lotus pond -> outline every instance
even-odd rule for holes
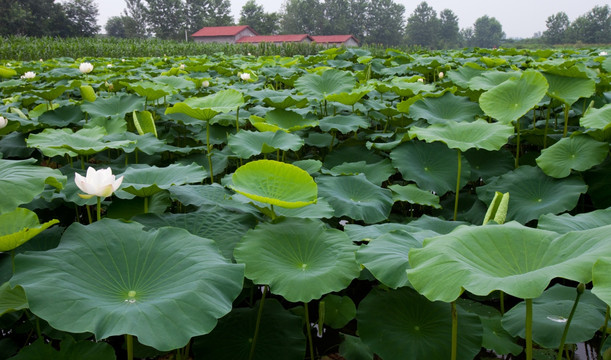
[[[390,49],[381,57],[362,49],[330,49],[311,56],[197,56],[189,57],[53,59],[30,62],[5,60],[0,68],[0,269],[0,357],[15,359],[326,359],[574,359],[577,343],[600,359],[609,347],[611,290],[611,58],[601,49],[532,51],[509,49],[406,53]]]

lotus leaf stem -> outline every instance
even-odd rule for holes
[[[255,327],[255,329],[252,340],[248,359],[251,360],[254,358],[254,353],[259,332],[260,324],[262,316],[263,309],[264,303],[266,296],[267,291],[267,287],[268,286],[264,285],[262,294],[261,299],[259,305]]]
[[[526,355],[526,360],[532,360],[533,358],[532,330],[532,320],[533,304],[532,299],[525,299],[526,307],[526,325],[525,329],[526,351],[525,349]]]
[[[145,214],[148,213],[149,207],[149,203],[148,205],[149,199],[147,195],[145,198],[144,196],[144,209],[143,209]]]
[[[126,334],[125,336],[126,340],[127,358],[129,360],[133,360],[133,336],[129,334]]]
[[[89,206],[90,205],[85,205],[86,210],[87,212],[89,223],[90,225],[93,221],[91,213]]]
[[[562,360],[562,354],[566,340],[566,339],[571,322],[574,315],[581,296],[584,292],[585,286],[582,282],[577,287],[577,294],[572,308],[569,316],[565,325],[563,333],[561,339],[556,359],[558,360]]]
[[[546,121],[545,124],[543,140],[543,148],[545,149],[547,146],[547,137],[549,125],[550,116],[551,112],[551,102],[550,100],[550,104],[547,109]]]
[[[505,311],[504,300],[504,292],[501,290],[499,294],[500,304],[500,309],[501,315],[504,315]]]
[[[455,198],[454,209],[453,220],[456,221],[457,217],[458,207],[459,193],[460,187],[461,167],[462,167],[461,156],[461,150],[457,148],[458,158],[458,167],[456,185]]]
[[[457,344],[458,322],[456,305],[455,301],[452,301],[451,304],[452,329],[451,352],[451,360],[456,360],[457,358]]]
[[[306,331],[308,339],[309,349],[310,355],[310,359],[315,359],[315,358],[312,335],[311,333],[310,322],[309,316],[308,303],[304,303],[304,310],[306,327]]]
[[[568,130],[568,126],[569,112],[570,108],[568,104],[565,104],[564,109],[564,124],[563,137],[566,137]]]
[[[97,221],[100,221],[101,219],[101,197],[98,196],[97,199],[97,209],[96,207],[97,213]]]
[[[212,157],[210,141],[210,123],[211,122],[207,121],[206,134],[206,139],[207,155],[209,167],[210,178],[211,184],[214,184],[214,177],[213,170]]]
[[[607,306],[605,316],[605,320],[604,324],[602,328],[602,334],[598,351],[599,357],[601,360],[602,358],[602,348],[604,344],[607,337],[607,333],[608,325],[610,317],[610,308],[608,304]]]
[[[239,127],[239,106],[236,110],[236,132],[239,132],[240,128]]]
[[[516,149],[515,166],[516,170],[519,166],[520,148],[520,119],[519,119],[517,120],[516,121],[516,130],[517,134],[516,145]]]

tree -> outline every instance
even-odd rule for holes
[[[147,23],[151,31],[157,38],[164,39],[174,39],[176,40],[184,38],[185,24],[185,13],[182,1],[180,0],[146,0],[147,4]]]
[[[604,6],[596,6],[587,13],[577,18],[569,27],[567,33],[569,41],[575,42],[579,41],[592,44],[611,43],[611,9],[608,4]]]
[[[122,16],[116,16],[109,18],[105,26],[106,35],[119,38],[131,38],[138,37],[137,33],[138,25],[133,18],[124,15]]]
[[[567,33],[570,23],[569,19],[566,13],[562,12],[558,12],[557,14],[549,16],[546,21],[546,25],[547,29],[542,35],[546,42],[550,44],[558,44],[566,42]]]
[[[256,4],[254,0],[248,0],[241,9],[239,23],[241,25],[248,25],[260,34],[263,35],[268,35],[277,34],[279,27],[279,17],[277,13],[265,13],[263,7],[263,6]]]
[[[282,4],[281,17],[281,33],[288,34],[312,34],[314,35],[322,33],[324,21],[324,15],[323,7],[318,0],[287,0]]]
[[[368,0],[325,0],[323,5],[324,19],[323,29],[321,35],[330,35],[349,34],[354,36],[358,39],[362,39],[365,33],[366,24],[363,20],[367,17]]]
[[[68,20],[68,26],[71,36],[86,37],[91,37],[95,35],[100,31],[100,27],[97,23],[97,18],[99,14],[98,5],[92,0],[69,0],[61,5]]]
[[[474,46],[474,35],[473,28],[469,27],[467,28],[461,29],[460,32],[461,42],[463,46]]]
[[[366,22],[366,31],[364,41],[371,44],[374,43],[388,45],[398,45],[402,43],[403,37],[403,20],[405,9],[403,5],[395,3],[393,0],[372,0],[368,6],[365,20]]]
[[[186,0],[184,7],[186,27],[190,34],[191,34],[206,26],[225,26],[233,24],[233,19],[230,14],[231,12],[231,4],[229,0]]]
[[[148,33],[147,28],[147,18],[148,10],[142,0],[125,0],[126,4],[126,8],[123,14],[123,19],[128,18],[132,20],[130,21],[124,20],[123,24],[126,29],[127,33],[132,37],[139,38],[146,38]]]
[[[436,11],[425,2],[421,2],[407,20],[406,33],[409,43],[432,48],[436,46],[440,27],[440,22],[437,16]]]
[[[438,46],[442,48],[455,48],[460,47],[460,34],[459,30],[458,17],[454,14],[452,10],[444,9],[440,14],[440,22],[439,39]]]
[[[69,35],[68,22],[60,4],[54,3],[54,0],[0,0],[0,25],[0,35],[4,36],[9,35],[38,36],[59,36],[64,37]]]
[[[476,19],[474,24],[473,37],[473,46],[489,48],[500,46],[501,41],[505,38],[505,34],[502,29],[502,25],[493,17],[489,17],[486,15]]]

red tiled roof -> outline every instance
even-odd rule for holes
[[[312,37],[306,34],[299,34],[297,35],[281,35],[257,36],[243,37],[238,40],[237,39],[237,43],[250,43],[271,42],[301,42],[309,38],[312,42]]]
[[[311,36],[314,41],[318,43],[343,43],[347,41],[351,38],[355,40],[354,41],[358,43],[358,41],[354,36],[350,35],[322,35],[320,36]]]
[[[247,25],[241,25],[239,26],[230,26],[208,27],[204,27],[190,36],[195,37],[201,37],[224,36],[234,36],[238,34],[242,31],[246,29],[250,29],[254,34],[258,33]]]

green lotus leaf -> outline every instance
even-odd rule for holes
[[[473,149],[468,150],[463,154],[470,164],[471,172],[471,181],[479,181],[481,178],[486,184],[493,178],[504,174],[515,169],[515,159],[511,153],[505,148],[502,148],[498,151],[492,151]]]
[[[40,224],[38,217],[35,212],[22,208],[18,208],[11,212],[4,213],[0,215],[0,251],[5,252],[12,250],[21,245],[51,226],[60,222],[56,219]]]
[[[128,113],[132,112],[135,110],[141,110],[144,106],[146,98],[135,95],[129,95],[124,94],[117,96],[113,96],[109,98],[98,98],[93,102],[81,104],[81,109],[89,114],[93,117],[123,117]]]
[[[549,85],[547,93],[549,97],[556,99],[569,106],[575,103],[580,98],[587,98],[593,95],[595,91],[595,80],[586,77],[566,76],[547,72],[543,73]]]
[[[308,302],[330,292],[342,290],[360,273],[360,268],[355,260],[355,252],[356,248],[346,234],[341,231],[329,228],[322,222],[318,220],[288,218],[275,224],[263,223],[246,233],[234,251],[234,256],[237,262],[246,266],[245,276],[257,284],[268,284],[272,293],[283,296],[286,300],[294,302]]]
[[[61,190],[66,181],[66,177],[62,175],[60,171],[45,167],[34,165],[36,159],[16,160],[10,160],[0,159],[0,179],[2,179],[2,186],[0,186],[0,214],[12,211],[18,206],[30,202],[44,191],[46,185],[50,185]]]
[[[478,116],[483,114],[478,104],[469,100],[469,98],[455,95],[449,92],[440,97],[427,97],[417,101],[409,107],[409,116],[416,120],[420,119],[424,119],[430,124],[437,124],[451,122],[471,122]]]
[[[437,209],[441,208],[439,201],[439,196],[433,194],[429,191],[419,189],[417,185],[413,184],[409,184],[405,186],[397,185],[391,185],[388,187],[393,193],[393,201],[404,201],[408,202],[412,204],[416,204],[426,206],[430,206]]]
[[[292,132],[303,129],[312,127],[318,125],[317,121],[304,118],[303,116],[293,111],[281,109],[276,109],[266,113],[265,118],[255,117],[257,116],[251,116],[250,121],[257,130],[262,131],[270,131],[274,132],[278,130],[282,130],[288,132]]]
[[[602,210],[597,210],[586,213],[578,214],[574,216],[568,213],[559,215],[547,214],[541,216],[538,221],[537,226],[540,229],[557,232],[562,234],[567,232],[591,229],[598,227],[604,226],[611,223],[611,209],[606,209]]]
[[[476,91],[481,90],[489,90],[494,87],[499,85],[505,81],[514,78],[519,78],[521,75],[521,73],[516,71],[486,71],[477,76],[473,77],[468,81],[468,85],[469,89]]]
[[[447,78],[457,85],[465,89],[468,89],[470,80],[486,72],[485,68],[478,64],[471,62],[469,62],[458,68],[447,72]]]
[[[270,160],[258,160],[246,164],[237,169],[232,177],[233,185],[229,187],[236,192],[256,201],[287,208],[297,208],[315,203],[318,195],[317,185],[309,174],[305,171],[293,165]]]
[[[370,125],[370,123],[365,117],[352,114],[350,115],[338,115],[325,117],[319,120],[318,125],[322,131],[326,132],[330,132],[332,130],[336,130],[342,134],[346,134],[352,132],[356,132],[360,128],[368,128]]]
[[[607,304],[609,306],[611,306],[611,279],[609,276],[611,269],[611,257],[602,257],[594,263],[592,271],[592,280],[593,284],[592,293]]]
[[[425,84],[420,82],[413,78],[401,78],[395,77],[391,82],[391,91],[402,97],[411,97],[418,94],[423,93],[432,93],[435,89],[435,85],[431,84]]]
[[[301,108],[308,104],[308,99],[304,96],[300,95],[296,95],[293,90],[277,90],[263,89],[265,90],[251,92],[250,95],[255,98],[261,100],[268,106],[273,107],[277,109],[285,109],[289,107],[294,106],[298,108]]]
[[[316,203],[308,205],[303,207],[297,208],[290,208],[278,207],[274,208],[275,213],[279,216],[305,218],[319,219],[324,218],[330,218],[334,217],[334,210],[328,202],[323,198],[318,198]]]
[[[85,114],[81,111],[80,106],[74,105],[65,105],[67,106],[62,106],[54,110],[48,111],[41,115],[38,119],[39,122],[45,124],[57,127],[65,127],[74,124],[76,124],[85,118]]]
[[[320,74],[309,74],[301,76],[300,78],[296,80],[294,85],[297,90],[308,97],[321,101],[327,99],[328,95],[335,94],[348,93],[352,91],[356,82],[355,78],[348,72],[333,69],[329,69]]]
[[[236,201],[231,198],[232,192],[221,185],[217,184],[212,184],[210,185],[190,185],[174,186],[169,188],[169,191],[173,200],[179,201],[185,205],[192,205],[200,207],[208,207],[209,205],[218,206],[231,210],[245,212],[258,212],[250,205]]]
[[[438,142],[430,143],[415,141],[409,141],[397,147],[391,151],[390,155],[393,165],[402,173],[404,180],[414,181],[420,189],[434,191],[437,195],[441,196],[450,190],[454,191],[456,187],[456,180],[458,171],[457,156],[457,151],[449,148],[444,144]],[[470,167],[467,161],[463,159],[462,164],[460,182],[462,184],[466,184],[470,177]]]
[[[255,349],[252,360],[303,360],[305,356],[306,340],[302,327],[302,318],[285,309],[276,299],[271,298],[265,301],[263,308]],[[197,358],[212,358],[218,360],[248,360],[253,337],[255,332],[256,322],[260,305],[258,301],[253,308],[236,308],[220,321],[216,328],[209,334],[195,339],[193,343],[193,352]]]
[[[328,294],[322,298],[319,306],[322,307],[324,301],[324,323],[335,329],[341,329],[356,317],[356,306],[350,297],[346,296],[340,296],[333,294]]]
[[[601,129],[603,130],[608,129],[609,124],[611,124],[611,104],[607,104],[598,109],[593,107],[589,107],[588,109],[580,119],[580,124],[582,127],[596,129]]]
[[[6,313],[12,312],[28,308],[28,303],[25,294],[24,290],[19,286],[15,286],[13,289],[8,282],[0,285],[0,316]]]
[[[0,66],[0,77],[5,78],[9,78],[17,75],[17,73],[14,69],[8,68],[4,66]]]
[[[510,79],[491,89],[482,94],[479,100],[480,106],[485,114],[494,118],[503,123],[510,123],[517,120],[524,115],[541,101],[545,95],[548,88],[548,84],[544,76],[536,70],[526,70],[519,79]]]
[[[97,96],[96,97],[95,91],[92,86],[88,85],[83,85],[81,86],[80,87],[81,97],[86,101],[92,102],[96,100]]]
[[[609,151],[609,144],[597,141],[586,135],[577,135],[563,138],[552,146],[542,150],[540,155],[536,160],[538,166],[549,176],[556,178],[563,178],[570,175],[571,170],[583,171],[601,163],[605,160]]]
[[[341,334],[343,338],[343,342],[339,345],[339,351],[340,355],[347,359],[356,360],[369,360],[374,359],[374,354],[362,341],[360,337],[345,334]]]
[[[450,359],[451,347],[451,326],[450,305],[439,302],[431,302],[409,287],[404,287],[399,289],[384,292],[377,290],[372,291],[360,303],[357,312],[358,332],[364,344],[385,360],[426,359]],[[465,312],[458,308],[458,339],[457,360],[472,360],[481,349],[482,337],[482,327],[478,317]]]
[[[380,163],[384,158],[375,151],[367,149],[362,142],[352,142],[346,141],[341,144],[341,146],[335,148],[325,157],[323,166],[327,169],[331,169],[342,164],[354,162],[355,160],[364,161],[368,164]],[[330,143],[330,140],[327,145]]]
[[[133,111],[133,121],[136,128],[139,134],[143,135],[147,133],[153,133],[157,138],[158,136],[157,131],[154,119],[152,115],[149,111],[145,111],[139,112]]]
[[[124,85],[129,89],[135,92],[139,95],[146,98],[147,101],[153,101],[176,92],[176,90],[166,84],[144,80],[133,82],[122,82],[122,85]]]
[[[209,121],[218,114],[236,110],[245,103],[242,94],[236,90],[232,89],[226,89],[205,97],[189,98],[182,102],[177,103],[173,106],[166,109],[165,114],[181,113],[189,116],[193,118],[205,121]]]
[[[336,217],[347,216],[355,220],[362,220],[366,223],[370,224],[386,220],[390,213],[393,204],[391,191],[378,186],[368,181],[364,174],[357,175],[332,177],[334,176],[318,176],[317,181],[319,188],[320,196],[325,198],[331,205],[334,208]]]
[[[405,271],[409,268],[408,254],[411,248],[421,248],[421,242],[412,236],[409,232],[402,230],[394,230],[374,239],[367,244],[360,247],[357,253],[357,261],[370,271],[380,282],[389,287],[394,289],[410,285]]]
[[[409,131],[411,137],[416,137],[429,143],[437,141],[445,143],[449,148],[461,150],[463,152],[473,148],[493,151],[498,150],[507,143],[508,138],[514,134],[514,130],[513,126],[497,123],[489,123],[484,120],[478,120],[473,122],[447,122],[443,124],[438,124],[432,125],[426,128],[412,127]]]
[[[525,227],[515,222],[500,225],[489,225],[481,227],[462,227],[449,234],[425,240],[422,248],[410,250],[409,261],[412,269],[407,271],[412,287],[432,301],[454,301],[465,290],[477,295],[487,295],[496,289],[516,297],[526,299],[533,299],[540,296],[553,278],[564,278],[585,283],[591,281],[593,263],[603,254],[607,253],[611,247],[610,234],[611,226],[576,232],[571,232],[561,236],[553,232]]]
[[[158,76],[151,79],[153,82],[168,85],[170,88],[184,90],[189,89],[193,89],[195,86],[194,82],[182,77],[174,76]]]
[[[337,94],[330,94],[325,98],[329,101],[333,101],[341,103],[347,105],[353,105],[357,103],[362,97],[366,95],[375,89],[371,86],[365,86],[354,89],[350,92],[344,92]]]
[[[66,230],[58,247],[49,251],[18,254],[15,259],[16,271],[10,282],[24,287],[31,311],[56,329],[75,333],[91,332],[99,339],[125,334],[137,336],[139,342],[163,351],[167,351],[185,346],[191,337],[208,333],[215,327],[217,320],[231,310],[232,302],[242,290],[243,266],[231,263],[222,256],[213,241],[193,235],[183,229],[167,227],[147,232],[137,223],[125,223],[115,220],[104,219],[88,226],[75,223]]]
[[[578,177],[569,177],[562,179],[555,179],[545,175],[539,168],[530,166],[523,166],[513,171],[494,179],[486,185],[477,188],[478,198],[488,205],[494,197],[495,192],[505,193],[509,192],[510,196],[508,210],[507,219],[525,223],[547,213],[557,214],[574,208],[581,194],[586,192],[587,188],[582,179]]]
[[[533,341],[546,348],[558,348],[577,293],[575,288],[568,287],[557,284],[547,290],[539,297],[533,300],[533,317],[532,321]],[[570,325],[566,339],[566,344],[575,344],[587,341],[592,338],[605,321],[605,304],[593,295],[589,290],[585,290],[581,297]],[[520,302],[504,314],[502,321],[503,327],[513,336],[525,337],[525,331],[524,327],[526,310],[525,302]]]
[[[68,155],[73,157],[77,155],[92,155],[104,150],[111,149],[120,149],[129,146],[132,142],[128,140],[107,141],[104,137],[107,131],[101,127],[94,127],[81,129],[75,132],[68,128],[58,129],[46,129],[40,133],[36,134],[31,134],[26,141],[28,146],[38,148],[47,157]]]
[[[256,132],[246,130],[242,130],[228,137],[228,144],[232,151],[241,158],[246,159],[262,153],[270,153],[278,150],[289,151],[287,150],[297,151],[304,145],[304,141],[300,136],[282,131],[270,132],[272,131]]]
[[[308,159],[304,160],[299,160],[292,163],[293,165],[297,166],[302,169],[309,173],[310,175],[316,173],[320,171],[322,167],[322,162],[318,160],[311,159]]]
[[[40,97],[49,102],[59,97],[66,91],[80,86],[81,83],[78,81],[73,81],[67,85],[55,84],[51,89],[35,90],[31,92]]]
[[[202,167],[194,163],[188,165],[172,164],[166,167],[160,168],[153,166],[147,166],[131,167],[127,168],[123,174],[124,178],[121,190],[137,196],[147,197],[164,190],[166,190],[173,186],[191,183],[197,183],[201,182],[208,177],[207,171]]]
[[[329,174],[334,176],[345,175],[356,175],[360,173],[365,174],[366,178],[373,183],[380,186],[391,176],[395,174],[396,170],[388,159],[384,159],[376,163],[367,163],[363,161],[345,163],[336,166],[329,170],[323,169],[322,174]]]
[[[251,215],[232,212],[216,206],[211,206],[199,211],[182,214],[147,214],[135,216],[132,220],[151,228],[158,228],[168,226],[185,229],[194,235],[208,238],[215,241],[224,256],[228,259],[232,259],[235,244],[239,241],[246,231],[255,226],[255,218]]]
[[[26,347],[22,348],[16,356],[9,358],[12,360],[34,360],[43,359],[66,360],[76,360],[80,359],[97,360],[116,360],[115,351],[111,345],[105,342],[94,342],[86,340],[76,341],[69,335],[59,343],[59,350],[56,349],[52,343],[47,343],[43,337],[38,338],[36,341]]]

